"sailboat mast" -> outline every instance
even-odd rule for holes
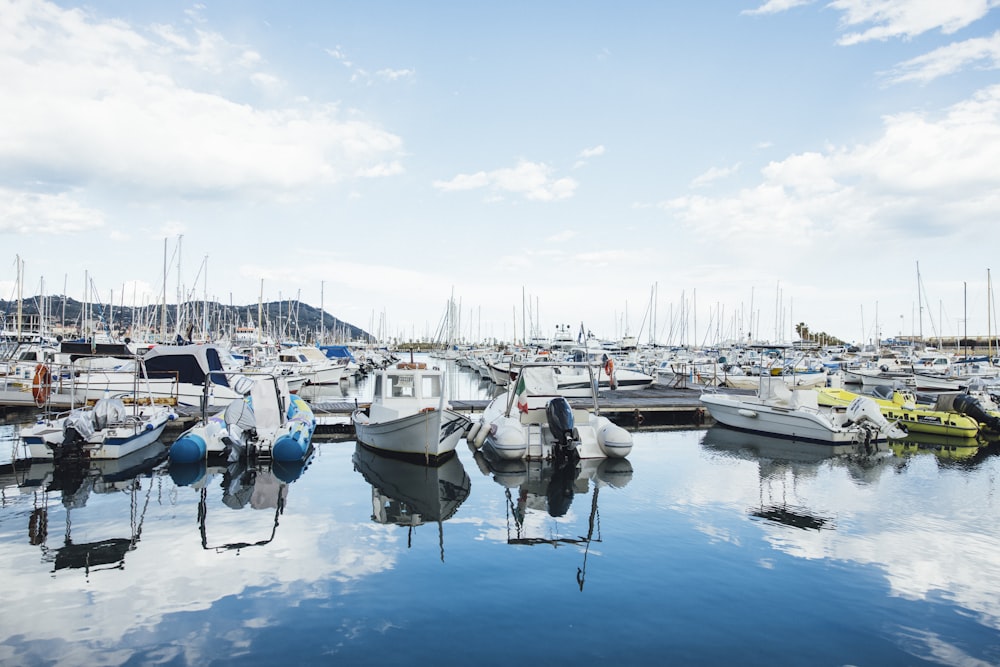
[[[991,292],[991,285],[990,270],[988,267],[987,272],[987,327],[988,359],[988,365],[993,366],[992,355],[991,308],[992,299]]]
[[[162,287],[162,299],[161,322],[160,330],[161,342],[165,342],[166,340],[167,303],[166,295],[167,283],[167,264],[168,260],[167,255],[167,248],[168,240],[166,237],[164,241],[163,278]]]
[[[22,259],[17,254],[16,259],[17,268],[16,272],[17,286],[17,314],[16,318],[17,324],[17,337],[19,343],[22,339],[22,335],[23,323],[22,319],[23,315],[23,268],[24,264]]]
[[[919,266],[919,261],[916,262],[917,276],[918,298],[918,311],[919,319],[918,336],[920,341],[923,341],[922,324],[923,305],[922,302],[922,287]]]

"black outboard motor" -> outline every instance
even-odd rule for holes
[[[1000,418],[990,415],[975,398],[967,394],[942,394],[938,396],[935,407],[938,410],[952,410],[972,418],[992,431],[1000,432]]]
[[[573,439],[573,434],[575,425],[572,410],[566,399],[561,395],[550,400],[546,406],[546,416],[549,428],[559,445],[564,448],[568,448]]]
[[[574,466],[579,457],[576,447],[579,436],[576,430],[572,410],[567,400],[560,396],[550,400],[546,407],[546,413],[549,429],[555,438],[554,459],[557,466],[568,465]]]

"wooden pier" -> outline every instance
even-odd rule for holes
[[[699,428],[712,424],[712,420],[700,401],[701,389],[678,388],[655,384],[640,390],[602,392],[598,399],[599,411],[618,425],[628,429],[650,428],[665,429],[674,428],[678,429]],[[367,407],[366,403],[357,404],[353,401],[317,402],[310,404],[317,419],[317,435],[345,435],[353,437],[354,431],[350,416],[356,407]],[[453,410],[470,415],[481,413],[490,401],[485,399],[472,400],[451,400]],[[590,398],[568,398],[572,407],[583,409],[593,407]]]

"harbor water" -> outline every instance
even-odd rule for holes
[[[875,456],[829,457],[823,448],[733,432],[718,426],[696,431],[637,430],[628,460],[587,463],[569,480],[541,464],[496,468],[460,443],[457,458],[436,469],[376,456],[350,440],[321,442],[304,468],[170,467],[161,445],[132,460],[65,470],[38,464],[3,475],[0,502],[0,555],[6,584],[0,612],[0,663],[7,665],[232,665],[299,664],[390,665],[1000,665],[1000,528],[997,489],[1000,455],[991,449],[910,448]],[[451,374],[455,398],[483,398],[492,392],[467,371],[454,368]],[[23,414],[14,413],[0,429],[0,448],[12,449]],[[363,382],[335,389],[341,399],[366,396]]]

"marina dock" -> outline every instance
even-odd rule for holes
[[[643,389],[631,391],[603,391],[598,399],[599,411],[617,424],[627,429],[650,428],[697,428],[709,425],[712,421],[699,400],[701,389],[678,388],[655,384]],[[350,416],[356,406],[355,401],[318,401],[311,404],[317,419],[316,434],[325,436],[342,434],[354,436]],[[486,399],[472,400],[451,400],[453,410],[470,415],[481,413],[490,401]],[[592,407],[592,400],[584,398],[570,398],[571,407],[584,409]]]

